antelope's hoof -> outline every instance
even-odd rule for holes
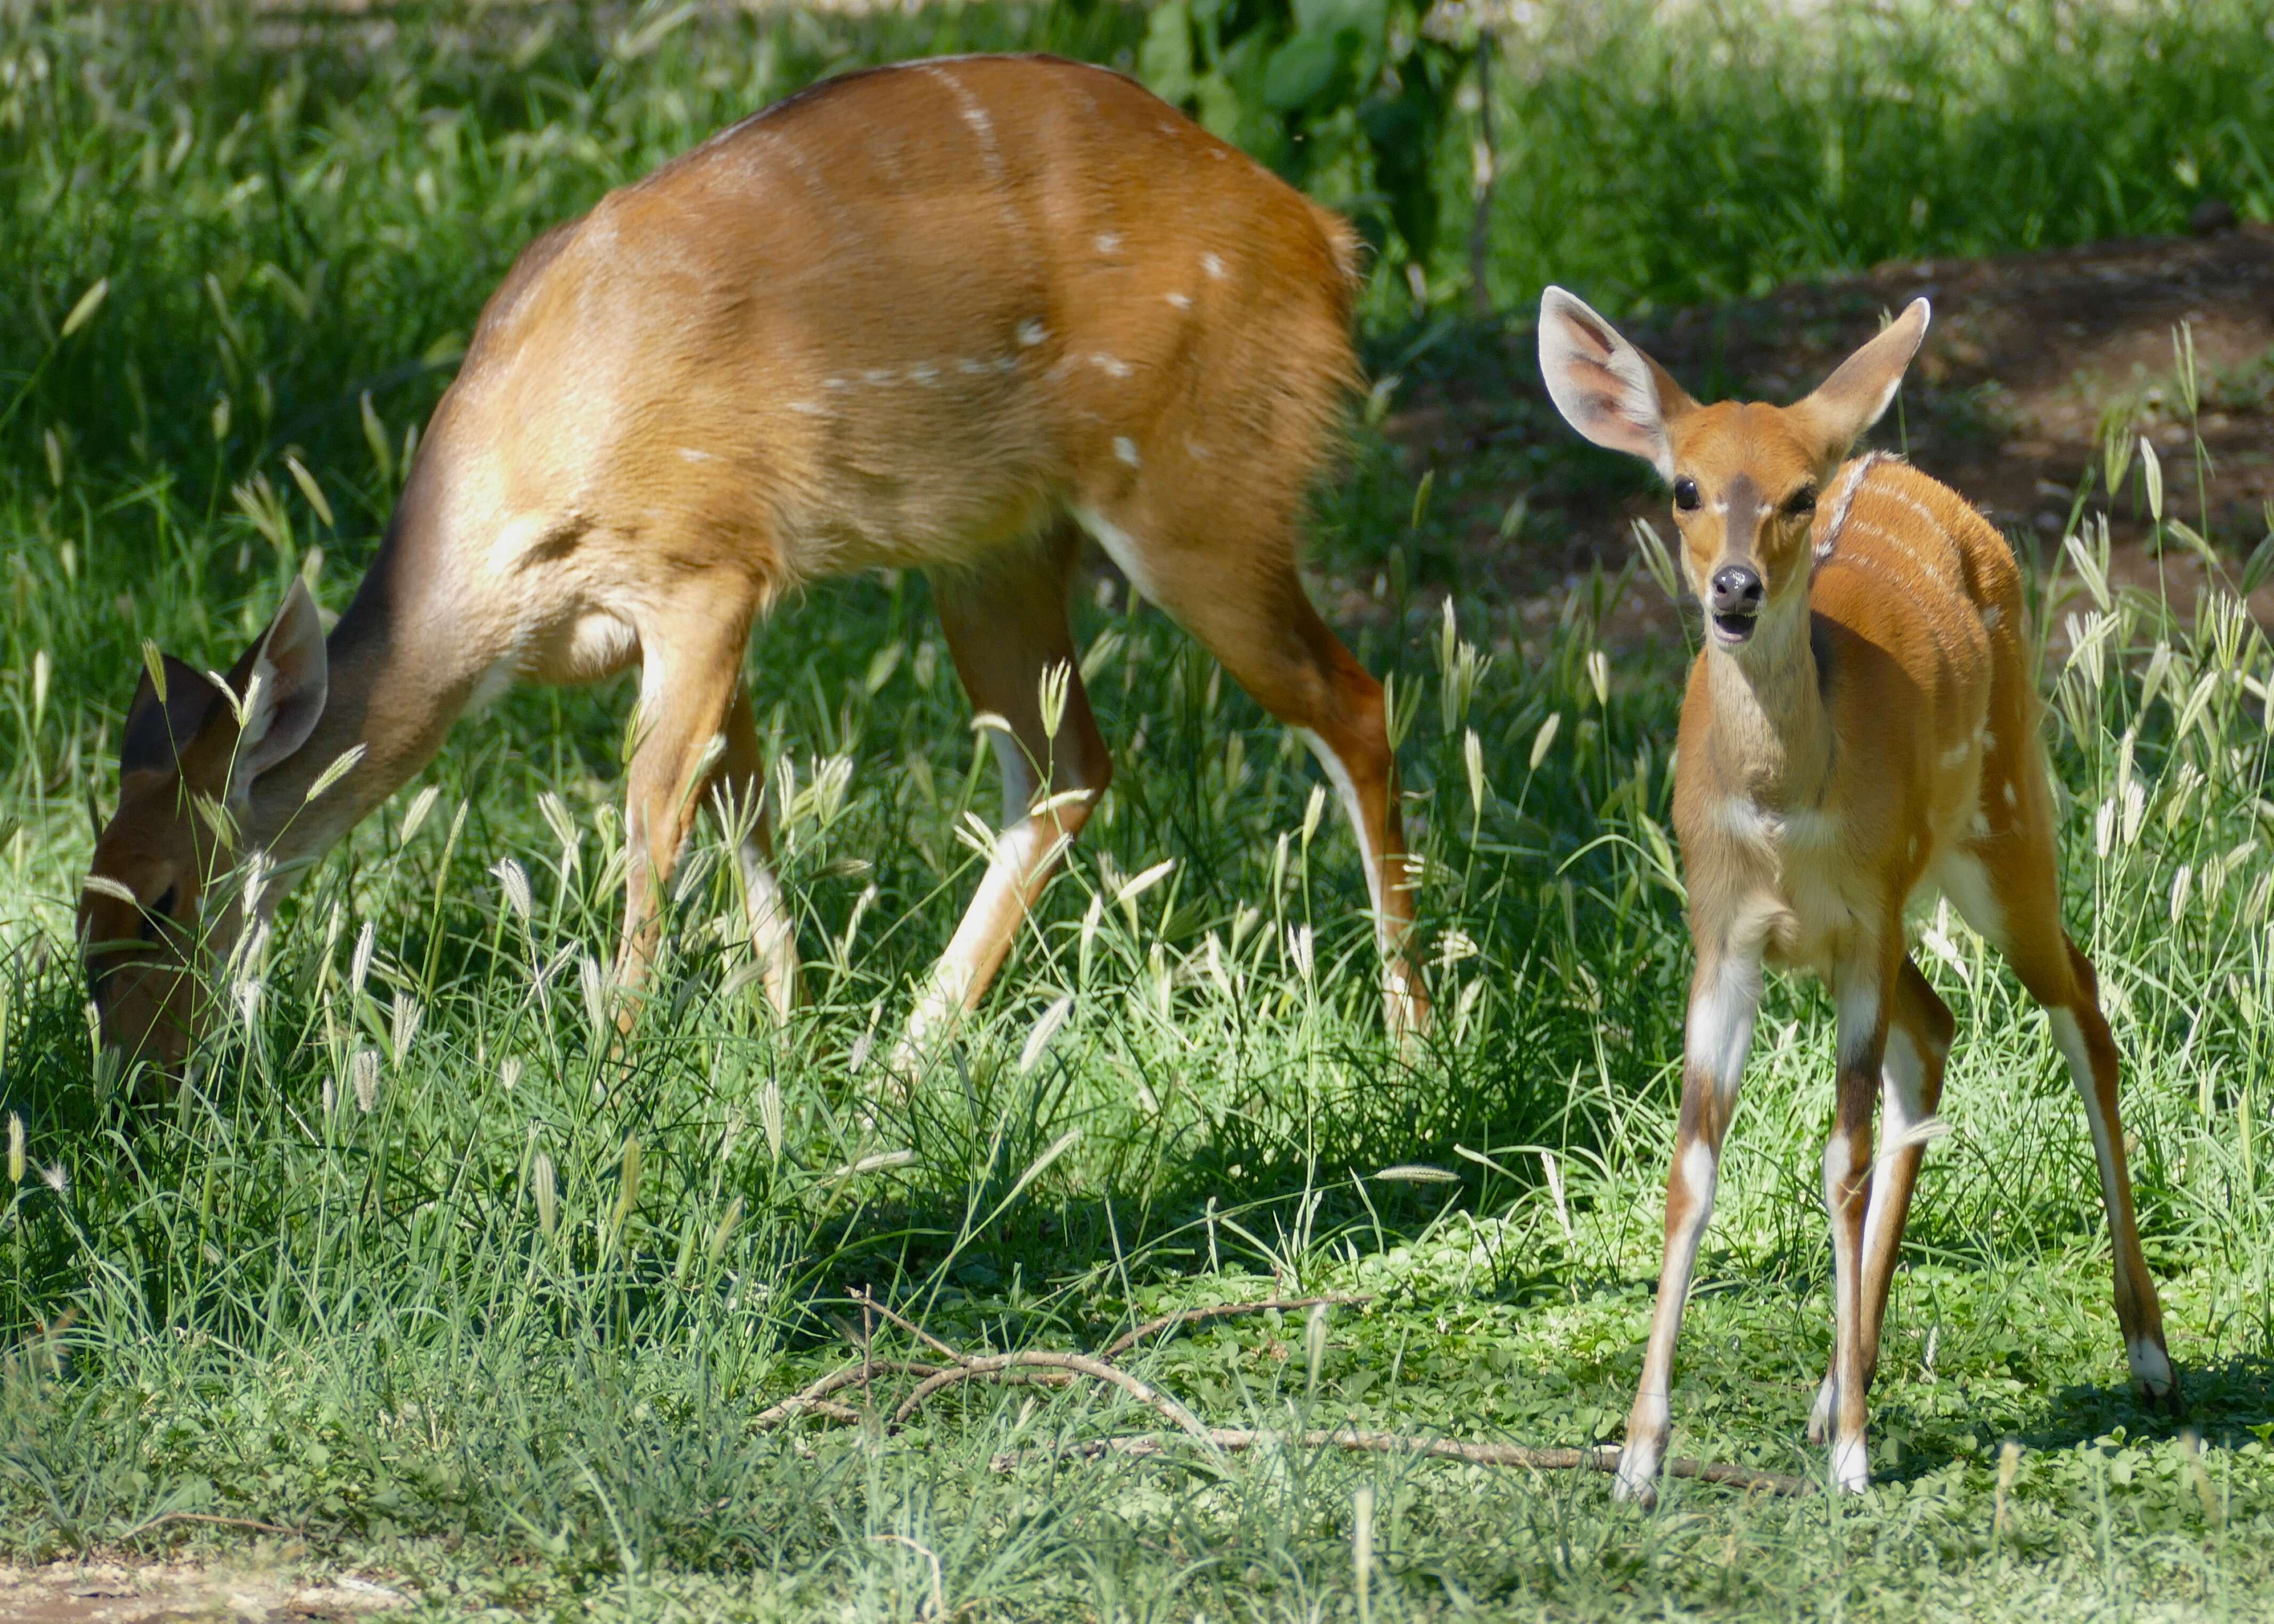
[[[2175,1376],[2162,1384],[2135,1383],[2135,1393],[2142,1406],[2150,1413],[2173,1421],[2185,1417],[2186,1410],[2181,1388]]]

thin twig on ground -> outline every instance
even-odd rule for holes
[[[304,1538],[305,1530],[279,1525],[258,1520],[183,1511],[175,1511],[160,1515],[136,1525],[118,1537],[122,1543],[166,1523],[184,1522],[252,1530],[293,1538]]]
[[[1039,1350],[1025,1350],[968,1359],[963,1365],[927,1379],[906,1399],[893,1417],[894,1425],[904,1425],[934,1393],[964,1380],[977,1379],[1014,1379],[1008,1372],[1069,1372],[1109,1383],[1156,1410],[1196,1438],[1205,1436],[1208,1429],[1199,1418],[1175,1399],[1126,1372],[1088,1356]]]
[[[1179,1311],[1141,1324],[1114,1341],[1096,1357],[1110,1364],[1147,1337],[1179,1326],[1216,1318],[1256,1313],[1270,1310],[1306,1309],[1317,1306],[1363,1304],[1373,1300],[1373,1293],[1314,1297],[1291,1299],[1272,1298],[1251,1302],[1216,1304]]]
[[[900,1313],[863,1288],[855,1288],[850,1294],[853,1300],[875,1312],[899,1327],[934,1351],[956,1363],[962,1363],[966,1357],[944,1341]]]
[[[1543,1470],[1583,1470],[1615,1472],[1621,1452],[1616,1446],[1563,1448],[1480,1443],[1348,1429],[1281,1433],[1247,1429],[1209,1428],[1204,1441],[1228,1453],[1273,1446],[1427,1456],[1481,1465],[1521,1467]],[[990,1467],[1000,1473],[1028,1463],[1053,1459],[1097,1460],[1111,1455],[1141,1458],[1163,1455],[1177,1440],[1156,1435],[1137,1435],[1091,1440],[1064,1449],[1044,1448],[1000,1453],[990,1458]],[[1807,1477],[1678,1456],[1665,1462],[1665,1474],[1788,1495],[1815,1493],[1817,1485]]]

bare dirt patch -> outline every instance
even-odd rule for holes
[[[2090,470],[2090,510],[2107,512],[2114,538],[2112,578],[2165,597],[2185,617],[2208,575],[2202,560],[2181,545],[2152,551],[2137,454],[2114,504],[2106,501],[2102,447],[2111,433],[2149,438],[2162,461],[2165,513],[2207,534],[2230,571],[2267,535],[2274,492],[2274,227],[2245,225],[2193,238],[2141,240],[1986,259],[1894,262],[1860,276],[1788,285],[1766,297],[1634,321],[1628,331],[1702,398],[1796,399],[1914,296],[1932,300],[1935,320],[1905,390],[1901,424],[1884,426],[1882,443],[1903,436],[1915,462],[1967,494],[2046,569]],[[1557,595],[1597,562],[1615,570],[1630,556],[1630,520],[1648,516],[1667,533],[1665,499],[1637,475],[1622,486],[1552,413],[1539,381],[1527,320],[1487,342],[1448,343],[1420,365],[1384,426],[1414,468],[1502,462],[1508,477],[1497,499],[1473,502],[1464,570],[1520,600],[1525,622],[1554,618]],[[1662,640],[1675,631],[1672,613],[1654,589],[1633,593],[1607,631],[1621,640]],[[2174,362],[2174,332],[2184,327],[2193,335],[2200,414],[2190,422]],[[1532,510],[1519,545],[1501,545],[1496,528],[1506,501],[1522,494]],[[2274,626],[2274,586],[2252,599],[2260,621]],[[2208,458],[2197,485],[2196,431]]]
[[[155,1624],[173,1620],[343,1620],[379,1616],[411,1605],[410,1597],[385,1584],[351,1574],[324,1575],[284,1560],[265,1560],[256,1549],[224,1564],[58,1562],[31,1568],[0,1566],[0,1620],[11,1624]]]

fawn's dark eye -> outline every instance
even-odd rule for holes
[[[1695,511],[1700,505],[1700,497],[1698,486],[1694,479],[1685,476],[1675,480],[1673,485],[1673,492],[1675,507],[1682,511]]]
[[[1814,485],[1803,485],[1787,500],[1784,510],[1788,515],[1796,516],[1811,515],[1816,508],[1817,494]]]

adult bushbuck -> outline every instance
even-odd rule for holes
[[[1617,1479],[1623,1495],[1650,1499],[1668,1436],[1671,1357],[1755,1022],[1765,959],[1816,972],[1836,1003],[1837,1084],[1822,1181],[1831,1225],[1836,1327],[1832,1360],[1808,1425],[1844,1489],[1868,1485],[1865,1396],[1874,1375],[1889,1283],[1955,1023],[1906,952],[1905,906],[1938,890],[2003,955],[2039,1004],[2085,1104],[2113,1244],[2116,1304],[2133,1379],[2148,1402],[2177,1410],[2178,1392],[2137,1232],[2118,1109],[2118,1055],[2097,1001],[2095,971],[2061,925],[2052,793],[2037,740],[2040,717],[2019,568],[2001,535],[1954,492],[1884,453],[1845,459],[1889,403],[1927,327],[1928,304],[1919,299],[1797,404],[1699,403],[1578,298],[1553,287],[1544,294],[1538,339],[1542,372],[1557,409],[1589,440],[1645,459],[1671,486],[1686,575],[1705,609],[1705,646],[1691,669],[1680,724],[1675,804],[1697,959],[1687,1013],[1683,1081],[1655,1312]],[[1873,1101],[1882,1103],[1886,1148],[1873,1162]]]
[[[249,922],[233,884],[201,922],[200,906],[232,857],[193,805],[207,797],[234,814],[236,853],[262,851],[275,876],[249,906],[260,918],[297,874],[427,763],[457,716],[517,679],[579,683],[638,668],[640,723],[626,792],[629,869],[618,972],[636,982],[653,951],[659,897],[702,804],[739,807],[751,935],[776,1006],[795,1000],[792,918],[769,870],[763,764],[741,667],[753,622],[802,583],[885,567],[926,572],[957,670],[975,705],[1007,720],[998,743],[1005,824],[976,894],[909,1017],[917,1043],[978,998],[1111,771],[1075,665],[1065,600],[1083,533],[1314,750],[1340,792],[1366,862],[1392,1028],[1412,1028],[1427,1009],[1403,945],[1412,913],[1382,690],[1319,620],[1297,578],[1299,523],[1357,372],[1349,335],[1358,244],[1346,225],[1119,74],[1047,57],[979,57],[909,63],[837,79],[764,109],[534,242],[485,308],[460,372],[436,409],[375,561],[328,639],[300,587],[228,676],[233,703],[188,665],[169,664],[162,694],[146,675],[124,726],[120,808],[99,839],[80,921],[106,1040],[173,1063],[195,1028],[193,934],[231,944]],[[1055,738],[1043,717],[1044,681],[1065,684]],[[352,767],[310,799],[327,767],[359,748]]]

